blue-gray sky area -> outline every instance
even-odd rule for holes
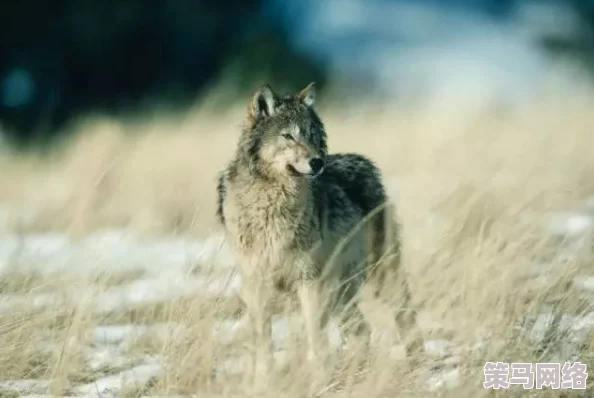
[[[378,87],[389,93],[412,99],[426,94],[436,98],[456,93],[463,101],[474,102],[492,95],[512,100],[521,100],[536,94],[534,87],[539,87],[551,72],[552,66],[550,59],[538,41],[545,35],[563,37],[574,35],[580,27],[576,16],[560,2],[551,0],[395,0],[271,0],[270,12],[283,17],[289,25],[292,38],[303,50],[330,61],[335,70],[356,77],[364,76],[364,81],[375,81]]]

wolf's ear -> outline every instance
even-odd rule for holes
[[[314,105],[316,99],[315,82],[311,82],[302,90],[297,94],[297,98],[304,104],[308,107],[310,107]]]
[[[248,116],[252,121],[256,121],[260,117],[268,117],[274,115],[276,108],[277,100],[277,96],[272,90],[270,86],[266,84],[262,86],[253,94],[249,107],[248,112]]]

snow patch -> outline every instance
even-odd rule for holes
[[[426,386],[429,391],[435,391],[442,388],[452,388],[458,385],[460,380],[460,370],[456,368],[451,370],[443,371],[439,371],[433,372],[433,375],[429,376],[426,381]]]
[[[165,337],[174,334],[178,334],[186,330],[186,326],[170,322],[164,322],[160,323],[156,323],[143,325],[135,324],[107,325],[95,327],[92,331],[92,338],[95,345],[115,345],[133,341],[148,334],[153,333]]]
[[[121,389],[126,385],[131,384],[145,384],[152,378],[158,375],[161,370],[161,366],[156,364],[149,364],[145,365],[140,365],[133,368],[114,375],[98,379],[91,383],[76,387],[73,391],[77,394],[83,394],[84,396],[95,397],[116,396]]]
[[[0,304],[0,313],[8,313],[16,311],[21,311],[25,308],[32,310],[48,310],[60,308],[73,303],[85,303],[80,297],[85,297],[96,313],[107,313],[144,304],[156,303],[176,299],[183,296],[202,292],[218,296],[230,296],[240,287],[240,280],[235,276],[230,274],[225,278],[213,278],[198,276],[190,278],[175,272],[167,272],[158,277],[143,278],[124,285],[114,287],[95,295],[92,291],[79,287],[75,287],[53,294],[3,295]]]
[[[62,234],[53,233],[21,235],[13,234],[0,234],[0,274],[12,271],[10,264],[18,264],[20,271],[36,272],[44,275],[63,272],[82,274],[141,270],[158,275],[165,268],[170,271],[187,272],[197,263],[228,268],[233,265],[233,259],[227,247],[223,236],[215,235],[203,241],[193,241],[179,238],[154,241],[141,241],[119,230],[114,230],[91,235],[75,241]]]
[[[21,380],[6,380],[0,381],[0,391],[8,391],[15,392],[20,394],[31,393],[35,393],[42,394],[46,392],[49,386],[50,382],[45,380],[27,379]]]
[[[549,231],[555,235],[561,236],[574,237],[583,235],[588,232],[591,231],[594,225],[594,218],[588,214],[578,213],[554,213],[549,226]]]
[[[452,352],[453,346],[451,342],[447,340],[427,340],[424,344],[425,351],[429,354],[442,357],[448,355]]]
[[[589,292],[594,293],[594,276],[577,276],[579,277],[575,277],[573,281],[574,285],[579,288],[585,290]]]

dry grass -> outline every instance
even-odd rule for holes
[[[498,393],[482,389],[482,367],[485,361],[534,362],[553,359],[568,338],[557,329],[551,329],[544,343],[532,343],[526,330],[517,328],[518,323],[551,308],[555,313],[584,314],[593,310],[571,282],[576,274],[594,274],[590,245],[578,251],[544,232],[543,224],[550,211],[573,209],[594,193],[594,136],[592,130],[594,97],[573,101],[548,99],[539,104],[507,113],[488,112],[465,114],[463,110],[407,109],[395,106],[357,106],[343,111],[327,106],[321,111],[329,133],[331,151],[358,151],[372,157],[384,172],[404,228],[405,268],[410,272],[415,301],[422,305],[425,316],[440,325],[434,332],[437,337],[448,336],[460,346],[488,338],[486,345],[460,353],[460,385],[432,393],[418,389],[419,370],[411,372],[378,354],[362,371],[355,366],[357,361],[345,359],[327,381],[332,386],[321,395],[330,397],[359,396],[383,397],[410,396],[487,397],[514,393],[518,395],[561,396],[569,391],[523,391],[519,386]],[[43,231],[67,232],[75,236],[106,227],[123,227],[144,235],[184,234],[202,238],[214,230],[215,176],[232,154],[242,119],[243,106],[224,112],[207,107],[193,110],[185,120],[162,117],[142,123],[89,118],[72,127],[78,137],[51,158],[8,154],[0,158],[0,199],[10,210],[5,229],[22,232]],[[62,394],[81,381],[91,381],[118,369],[86,369],[80,349],[87,342],[90,329],[98,324],[170,322],[187,326],[183,335],[148,335],[128,347],[131,356],[149,353],[167,359],[167,371],[143,385],[128,386],[122,395],[213,393],[234,396],[246,394],[247,380],[235,375],[219,381],[211,376],[215,361],[241,351],[246,339],[227,345],[215,340],[210,332],[217,318],[237,316],[242,307],[236,299],[216,300],[199,293],[193,296],[95,317],[84,299],[56,313],[25,311],[0,316],[0,378],[48,378],[51,393]],[[39,289],[57,291],[77,283],[97,292],[140,276],[124,274],[74,281],[60,278],[57,284],[37,275],[10,274],[0,279],[0,292],[28,294]],[[269,396],[292,397],[311,395],[309,376],[298,356],[277,373]],[[542,264],[553,264],[547,279],[536,282],[523,276],[528,269]],[[581,360],[593,366],[594,334],[581,348]],[[303,337],[297,328],[293,342],[298,345]],[[422,369],[440,361],[427,359]],[[370,314],[381,321],[382,312]]]

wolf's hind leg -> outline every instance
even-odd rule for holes
[[[417,315],[417,311],[414,307],[411,301],[410,289],[407,282],[401,274],[395,287],[395,292],[399,297],[395,304],[396,305],[394,319],[399,332],[400,338],[405,346],[407,356],[411,358],[416,358],[424,353],[424,344],[423,337],[418,322]]]
[[[371,252],[369,267],[371,266],[368,283],[372,284],[373,297],[391,306],[394,310],[394,318],[401,342],[405,345],[406,353],[409,358],[416,358],[424,353],[424,346],[423,337],[417,319],[417,311],[412,301],[410,287],[406,273],[402,268],[400,233],[398,224],[393,218],[391,207],[387,207],[380,216],[374,218],[368,231],[368,247]]]

